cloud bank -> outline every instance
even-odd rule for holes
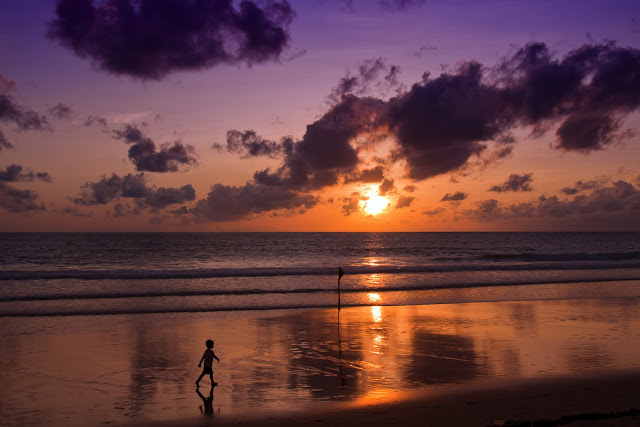
[[[542,196],[528,202],[508,205],[501,205],[495,198],[478,202],[475,208],[462,211],[462,216],[485,222],[497,220],[529,218],[560,218],[589,215],[601,213],[625,213],[637,216],[640,211],[640,192],[630,183],[620,179],[608,187],[598,188],[587,195],[578,195],[571,199],[561,199],[557,196]]]
[[[260,138],[254,131],[232,133],[226,149],[246,156],[282,154],[283,161],[278,168],[255,171],[252,181],[234,191],[252,193],[256,188],[285,194],[294,199],[340,184],[385,178],[377,169],[369,167],[361,154],[382,142],[391,143],[390,155],[381,161],[386,165],[404,164],[406,177],[414,181],[421,181],[444,174],[463,170],[476,164],[486,166],[511,154],[517,141],[510,132],[517,127],[530,127],[536,137],[556,128],[554,149],[586,154],[606,148],[625,137],[622,129],[624,118],[640,106],[640,51],[613,43],[587,44],[560,57],[552,54],[544,43],[532,42],[521,48],[494,67],[487,67],[475,61],[462,62],[455,70],[433,78],[428,73],[409,89],[387,100],[362,95],[372,89],[370,84],[389,70],[381,59],[365,61],[355,74],[342,79],[331,95],[337,100],[321,117],[308,126],[301,140],[288,140],[286,151],[280,143]],[[532,174],[513,174],[506,182],[492,186],[491,192],[531,191]],[[240,219],[240,212],[263,212],[269,209],[290,208],[286,196],[281,205],[245,202],[248,206],[232,217]],[[355,195],[343,203],[343,213],[351,213],[356,199]],[[444,196],[443,201],[461,201],[464,192]],[[214,198],[201,202],[210,206],[215,205]],[[220,188],[209,195],[222,194]],[[214,220],[231,216],[212,216]]]

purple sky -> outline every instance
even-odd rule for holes
[[[196,10],[195,1],[152,0],[132,1],[130,10],[118,9],[113,0],[26,0],[0,4],[0,231],[215,231],[222,230],[299,231],[616,230],[639,230],[640,198],[640,4],[636,1],[329,1],[205,2],[207,9]],[[374,216],[367,209],[379,196],[388,206]]]

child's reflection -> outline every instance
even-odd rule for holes
[[[199,406],[200,411],[206,416],[214,416],[213,401],[213,390],[216,385],[212,385],[208,398],[201,394],[199,388],[196,388],[196,393],[199,395],[204,404]],[[203,408],[204,405],[204,410]]]

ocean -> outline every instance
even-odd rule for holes
[[[0,233],[0,316],[98,315],[132,313],[166,313],[277,309],[338,306],[338,266],[346,272],[340,281],[340,306],[377,305],[408,305],[487,301],[624,296],[626,283],[640,279],[640,233],[536,233],[505,232],[499,233]]]

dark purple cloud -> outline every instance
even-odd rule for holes
[[[477,62],[462,63],[455,71],[432,78],[426,73],[422,82],[412,86],[410,90],[378,107],[388,112],[378,120],[378,126],[386,125],[397,142],[398,148],[394,158],[406,162],[408,178],[421,180],[467,167],[470,157],[488,156],[485,163],[501,159],[511,154],[515,140],[508,132],[517,125],[532,125],[540,133],[558,123],[556,148],[567,151],[588,152],[605,148],[624,135],[618,133],[627,114],[636,110],[640,104],[640,49],[618,47],[613,43],[586,45],[570,52],[560,59],[555,58],[543,43],[530,43],[489,71]],[[496,150],[486,151],[490,142],[497,144]]]
[[[39,197],[38,194],[30,190],[21,190],[7,185],[3,182],[0,182],[0,208],[4,209],[11,213],[28,213],[34,211],[41,211],[46,210],[43,204],[37,204],[36,201]]]
[[[344,183],[346,184],[355,182],[370,183],[376,183],[381,182],[384,178],[384,167],[380,165],[370,169],[364,169],[345,176]]]
[[[293,141],[289,138],[282,138],[280,142],[269,140],[261,137],[253,130],[240,131],[236,130],[228,130],[226,137],[226,147],[217,143],[213,144],[212,148],[219,151],[225,150],[230,153],[240,154],[242,158],[247,158],[251,157],[264,156],[273,158],[285,154],[290,154],[293,146]]]
[[[68,106],[62,103],[59,103],[49,109],[49,113],[53,115],[55,118],[60,119],[68,119],[71,117],[72,113],[72,109]]]
[[[337,184],[339,174],[351,174],[356,170],[359,163],[358,152],[351,143],[354,138],[375,128],[383,101],[370,98],[358,98],[354,96],[346,96],[317,121],[307,126],[306,132],[301,140],[294,143],[290,151],[285,154],[283,165],[274,172],[267,170],[259,171],[254,174],[254,183],[269,186],[278,186],[296,190],[315,190]]]
[[[410,207],[413,202],[416,198],[412,196],[403,196],[401,195],[398,199],[395,208],[398,209],[408,207]]]
[[[490,187],[488,191],[499,192],[527,192],[532,191],[531,183],[533,179],[533,175],[530,173],[526,173],[521,175],[515,174],[511,174],[505,182],[499,185],[494,185]]]
[[[0,170],[0,182],[13,182],[41,180],[47,182],[52,182],[52,179],[48,173],[44,172],[35,172],[35,173],[31,170],[20,165],[12,164],[8,166],[3,170]]]
[[[152,187],[147,186],[147,178],[143,173],[135,174],[130,174],[121,177],[113,173],[110,177],[103,176],[98,182],[87,182],[82,186],[80,197],[72,199],[75,204],[84,206],[105,205],[122,198],[126,198],[134,200],[138,209],[150,208],[154,210],[164,208],[170,205],[183,203],[195,200],[195,191],[191,185],[186,185],[180,188]],[[114,209],[114,216],[122,216],[125,212],[123,203],[117,203]],[[126,214],[132,214],[129,209]]]
[[[213,185],[206,199],[199,200],[191,211],[198,221],[231,221],[246,218],[254,214],[260,214],[274,211],[303,212],[315,206],[318,201],[316,197],[299,193],[285,188],[252,183],[248,183],[241,187],[218,184]]]
[[[258,2],[242,0],[237,7],[232,0],[59,0],[56,9],[56,17],[49,23],[47,36],[73,51],[79,57],[89,59],[94,67],[116,75],[125,75],[144,80],[159,80],[173,72],[207,68],[222,64],[254,64],[277,60],[290,42],[288,28],[295,14],[288,2],[269,0]]]
[[[621,125],[619,121],[609,116],[593,115],[572,115],[563,122],[556,132],[558,139],[560,148],[566,151],[581,151],[588,152],[594,150],[602,150],[614,140],[615,136],[614,132],[618,130]]]
[[[507,93],[517,115],[525,122],[538,125],[550,120],[563,120],[557,132],[558,141],[557,148],[567,151],[579,151],[586,152],[602,149],[616,139],[615,131],[620,127],[621,119],[640,106],[640,50],[620,47],[613,42],[608,43],[585,45],[570,52],[562,59],[554,59],[544,43],[530,43],[502,65],[503,83],[507,84]]]
[[[178,171],[180,166],[189,166],[196,165],[195,150],[192,145],[185,145],[178,141],[162,144],[158,150],[155,143],[151,139],[147,137],[134,125],[126,125],[124,129],[113,132],[115,138],[124,140],[127,144],[132,144],[127,155],[138,171],[160,172],[161,173]]]
[[[468,198],[468,194],[464,192],[457,192],[455,193],[448,193],[440,200],[443,202],[458,202],[464,200]]]
[[[415,180],[421,180],[457,169],[463,166],[472,155],[479,155],[486,147],[482,142],[498,138],[512,119],[505,112],[505,106],[498,88],[487,85],[482,82],[482,66],[476,63],[468,63],[461,66],[456,74],[444,74],[435,79],[425,76],[423,83],[414,85],[409,92],[391,100],[388,121],[390,129],[396,136],[399,148],[399,158],[406,160],[408,176]]]

